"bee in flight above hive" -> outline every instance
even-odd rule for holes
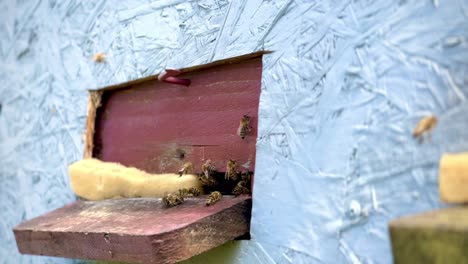
[[[245,115],[241,118],[239,126],[237,130],[237,135],[244,139],[246,136],[251,130],[250,122],[251,118],[249,116]]]
[[[226,168],[225,177],[226,180],[236,180],[238,179],[237,162],[238,161],[234,160],[230,159],[231,160],[228,160]]]
[[[418,139],[420,144],[423,143],[423,135],[426,134],[428,135],[430,140],[432,130],[434,129],[438,122],[438,120],[435,116],[431,115],[432,116],[428,116],[421,119],[416,126],[413,131],[413,137],[417,138]]]
[[[190,162],[186,163],[185,163],[182,168],[178,171],[179,177],[182,177],[180,176],[185,175],[193,173],[193,164]]]
[[[222,194],[218,191],[215,191],[211,193],[206,200],[206,206],[208,206],[212,205],[218,201],[222,198]]]

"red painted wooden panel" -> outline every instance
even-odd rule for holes
[[[161,200],[152,198],[120,199],[114,199],[102,201],[79,201],[23,223],[14,228],[14,233],[20,253],[30,254],[69,257],[74,258],[120,261],[135,263],[174,263],[223,244],[248,233],[250,224],[251,200],[249,196],[242,196],[235,198],[231,196],[226,196],[210,207],[205,206],[204,199],[198,198],[188,198],[185,203],[173,208],[166,208]]]
[[[236,63],[213,67],[184,74],[179,77],[191,79],[190,87],[159,82],[155,80],[131,86],[127,89],[104,91],[102,105],[98,110],[93,155],[105,161],[117,162],[153,173],[175,172],[186,162],[193,162],[198,172],[203,160],[210,159],[217,165],[219,171],[224,171],[227,159],[236,159],[241,165],[250,162],[249,171],[253,171],[255,162],[255,148],[257,132],[258,106],[261,83],[262,59],[261,57]],[[243,141],[236,133],[241,117],[246,114],[252,117],[252,131]],[[186,154],[182,160],[179,155],[181,151]]]

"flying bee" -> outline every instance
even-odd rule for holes
[[[239,181],[237,185],[235,187],[232,192],[235,196],[238,196],[244,194],[249,194],[251,193],[249,188],[246,187],[247,183],[244,181]]]
[[[426,134],[430,137],[431,137],[431,133],[433,129],[434,129],[438,122],[438,120],[435,116],[431,115],[432,116],[428,116],[421,119],[416,126],[413,131],[413,137],[418,138],[420,144],[423,143],[423,135]]]
[[[95,53],[93,57],[93,60],[98,63],[104,62],[106,59],[106,54],[104,53]]]
[[[249,116],[245,115],[244,114],[242,118],[241,118],[239,126],[237,130],[237,135],[241,137],[243,140],[246,136],[248,132],[249,133],[251,130],[250,122],[251,118]]]
[[[237,162],[238,161],[230,159],[227,163],[225,175],[225,179],[227,180],[229,179],[233,180],[237,180],[238,179]]]
[[[213,192],[207,197],[205,205],[208,206],[212,205],[221,199],[222,195],[219,191],[215,191]]]
[[[184,198],[182,195],[178,194],[175,194],[171,193],[167,195],[162,199],[162,200],[166,206],[167,207],[172,207],[183,203],[184,202]]]
[[[209,159],[201,166],[202,174],[207,178],[213,174],[216,170],[216,167],[213,165],[211,160]]]
[[[182,168],[178,171],[179,177],[182,177],[180,176],[185,175],[193,173],[193,164],[190,162],[186,163],[185,163]]]

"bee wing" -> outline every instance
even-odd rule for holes
[[[237,130],[237,135],[240,136],[241,136],[242,132],[242,124],[240,125],[239,126]]]
[[[185,170],[185,168],[180,169],[178,172],[180,178],[183,174]]]

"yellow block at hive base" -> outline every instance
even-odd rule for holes
[[[163,197],[165,194],[177,192],[180,188],[189,188],[194,187],[201,190],[201,186],[196,175],[185,175],[181,177],[177,174],[151,174],[135,168],[124,166],[118,163],[104,162],[97,159],[84,159],[69,166],[69,170],[72,188],[76,195],[89,200],[99,200],[123,197],[131,198],[140,197]]]
[[[442,201],[449,203],[468,203],[468,153],[461,153],[459,154],[444,154],[440,161],[439,186],[440,197]]]

